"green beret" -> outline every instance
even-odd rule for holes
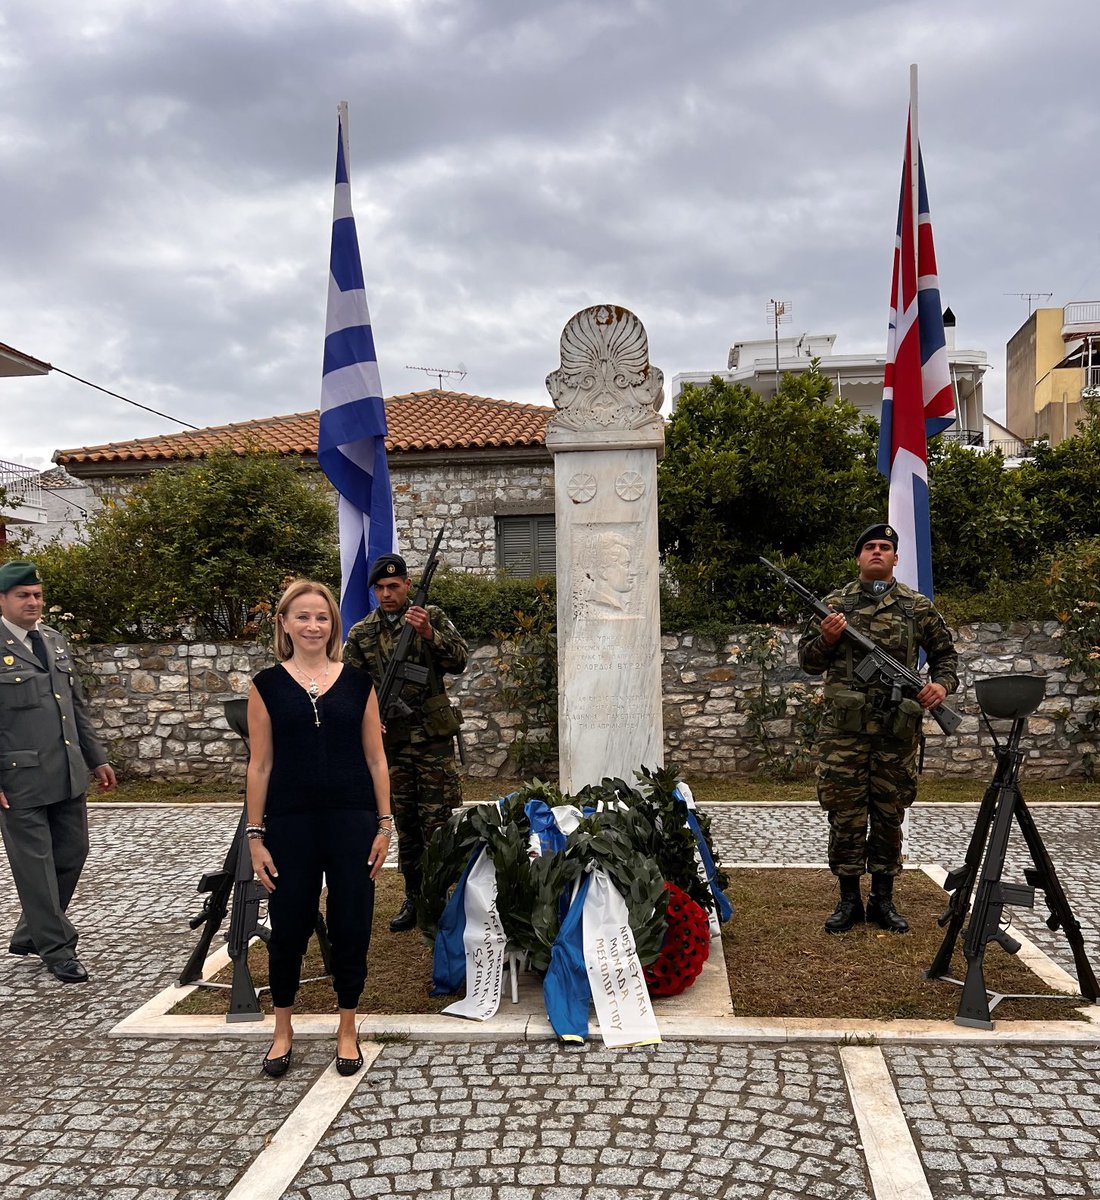
[[[14,560],[4,563],[0,568],[0,592],[6,592],[14,587],[24,585],[40,585],[42,582],[35,564],[29,561]]]
[[[896,553],[898,546],[898,535],[896,530],[892,525],[879,523],[871,526],[864,530],[856,540],[854,553],[857,558],[864,544],[871,540],[887,540],[891,542]]]
[[[404,578],[408,576],[408,570],[405,561],[401,556],[394,554],[386,554],[378,557],[370,570],[368,578],[368,585],[372,586],[383,578]]]

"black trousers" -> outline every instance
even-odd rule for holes
[[[324,877],[328,890],[326,918],[332,951],[333,985],[340,1008],[357,1008],[365,983],[374,904],[374,882],[370,879],[369,852],[378,828],[377,812],[364,810],[330,810],[317,812],[268,816],[265,842],[278,872],[275,890],[268,896],[271,937],[268,944],[270,988],[275,1007],[292,1007],[300,983],[302,959],[314,927]]]

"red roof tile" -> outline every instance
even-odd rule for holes
[[[388,452],[431,451],[543,446],[552,408],[434,389],[386,398],[385,405],[389,432],[386,442]],[[319,414],[316,410],[114,443],[57,450],[52,461],[66,467],[97,464],[148,463],[186,460],[204,456],[216,450],[227,449],[237,452],[262,451],[304,456],[316,455]]]

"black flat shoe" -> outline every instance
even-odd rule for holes
[[[87,982],[89,977],[87,971],[77,959],[71,958],[60,962],[46,963],[47,968],[60,982],[70,984]]]
[[[290,1066],[292,1056],[293,1046],[283,1055],[275,1058],[265,1057],[262,1064],[263,1072],[270,1077],[279,1078],[286,1074]]]
[[[345,1077],[354,1075],[362,1068],[364,1060],[360,1044],[357,1040],[357,1056],[354,1058],[346,1058],[336,1055],[336,1067],[338,1074]]]

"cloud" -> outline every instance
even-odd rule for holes
[[[984,0],[969,5],[878,3],[764,5],[701,0],[686,8],[651,0],[600,6],[566,0],[276,0],[260,6],[217,0],[198,5],[13,0],[0,17],[0,168],[5,179],[0,340],[197,425],[314,407],[318,399],[338,100],[350,101],[354,200],[385,389],[393,394],[432,383],[407,365],[468,366],[464,387],[483,394],[542,402],[562,326],[579,307],[608,300],[632,307],[648,326],[653,360],[665,371],[721,369],[732,341],[767,336],[767,299],[791,299],[796,331],[837,332],[839,352],[881,350],[911,61],[921,63],[921,128],[944,295],[959,317],[959,345],[986,349],[995,367],[986,395],[1003,396],[1003,345],[1027,313],[1015,291],[1052,291],[1053,303],[1100,294],[1093,52],[1077,6]],[[0,458],[48,457],[55,448],[159,433],[172,425],[59,377],[1,381],[7,404],[20,413]]]

